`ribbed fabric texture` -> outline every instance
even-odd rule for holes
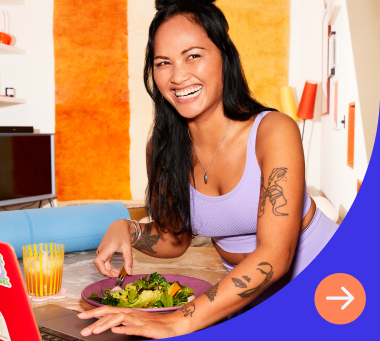
[[[250,253],[256,249],[257,214],[259,201],[261,180],[261,171],[257,161],[255,150],[257,130],[262,118],[270,111],[266,111],[259,114],[256,118],[253,124],[248,141],[245,171],[238,185],[230,192],[224,195],[216,197],[207,196],[200,193],[190,184],[191,209],[192,227],[193,232],[202,236],[211,237],[217,245],[227,252],[234,253]],[[302,218],[307,214],[311,204],[311,200],[307,193],[306,184],[305,182],[304,202]]]

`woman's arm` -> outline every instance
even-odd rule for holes
[[[245,306],[271,284],[279,279],[287,272],[290,267],[299,235],[302,211],[305,181],[304,176],[304,162],[302,145],[298,128],[294,121],[285,115],[273,112],[267,115],[260,124],[257,139],[256,153],[262,173],[262,180],[258,216],[257,239],[257,249],[253,252],[240,263],[214,287],[182,308],[171,314],[162,316],[154,314],[146,314],[132,310],[125,311],[115,310],[111,307],[92,310],[80,318],[87,318],[111,314],[104,317],[88,328],[86,332],[99,333],[110,328],[116,333],[134,334],[154,338],[173,336],[192,332],[208,326]],[[121,322],[124,326],[116,328]]]
[[[125,269],[129,275],[132,275],[132,267],[133,263],[132,250],[132,240],[135,236],[135,229],[134,224],[130,221],[124,219],[115,221],[111,224],[104,235],[100,244],[97,250],[97,256],[94,261],[94,263],[101,274],[108,277],[118,277],[120,269],[115,269],[111,263],[111,259],[115,252],[120,252],[123,256]],[[181,256],[188,248],[192,239],[191,233],[184,233],[177,236],[170,232],[162,232],[157,223],[149,223],[145,224],[140,224],[142,229],[142,234],[140,239],[134,248],[148,255],[159,258],[173,258]]]
[[[288,270],[292,262],[300,230],[302,213],[305,183],[304,159],[302,144],[298,127],[292,119],[281,113],[272,112],[264,117],[259,127],[257,135],[256,150],[257,159],[262,173],[257,228],[257,249],[240,263],[209,292],[193,301],[195,309],[189,331],[193,331],[194,325],[198,328],[202,328],[243,307],[256,297],[268,286],[282,277]]]

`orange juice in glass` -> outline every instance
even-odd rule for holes
[[[33,244],[22,247],[24,270],[27,289],[30,295],[37,296],[44,296],[53,295],[59,293],[61,289],[64,258],[64,250],[65,246],[63,244],[51,243],[41,243],[37,244]]]

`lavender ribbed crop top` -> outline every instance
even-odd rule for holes
[[[256,145],[256,138],[258,127],[262,119],[269,111],[259,113],[254,122],[248,140],[246,162],[244,173],[238,185],[231,191],[227,194],[215,197],[201,194],[190,184],[192,231],[199,235],[212,238],[214,242],[226,252],[235,253],[252,253],[256,248],[257,213],[258,209],[260,192],[261,178],[261,171],[257,160],[255,151]],[[307,213],[311,205],[311,200],[307,192],[305,183],[304,197],[302,219]]]

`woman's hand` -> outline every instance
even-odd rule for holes
[[[114,268],[110,261],[115,252],[120,252],[123,256],[125,269],[128,275],[132,275],[132,265],[133,261],[132,254],[132,247],[131,245],[132,241],[131,232],[135,231],[133,223],[125,219],[121,219],[114,222],[109,226],[96,252],[97,256],[94,261],[94,263],[100,273],[105,276],[110,277],[117,277],[119,274],[119,270]]]
[[[77,316],[82,319],[98,318],[101,317],[98,321],[81,331],[82,336],[88,336],[92,334],[99,334],[109,329],[111,329],[113,333],[118,334],[135,335],[157,339],[172,337],[188,333],[186,319],[182,319],[174,313],[168,314],[159,314],[146,312],[133,309],[129,309],[114,307],[107,307],[103,306],[80,314]]]

